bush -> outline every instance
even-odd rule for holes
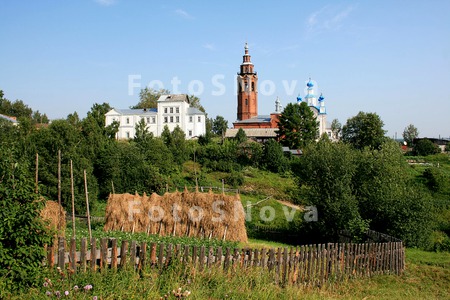
[[[38,199],[37,194],[34,193],[34,187],[33,180],[27,176],[29,168],[26,164],[18,161],[13,149],[9,148],[3,147],[0,150],[0,156],[2,159],[0,162],[0,278],[11,291],[22,289],[37,284],[40,273],[41,275],[42,262],[45,257],[44,244],[51,244],[51,238],[47,231],[45,225],[40,218],[40,210],[44,207],[44,202]]]
[[[244,181],[244,177],[241,172],[232,171],[225,179],[225,183],[235,188],[239,187],[239,186],[243,185]]]
[[[426,156],[440,153],[441,151],[439,147],[431,141],[427,139],[422,139],[417,142],[416,143],[413,149],[414,154],[420,156]]]

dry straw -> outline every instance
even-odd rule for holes
[[[245,214],[238,194],[232,196],[223,194],[203,193],[196,191],[191,193],[186,189],[182,192],[165,193],[162,197],[154,192],[151,196],[135,194],[110,194],[106,209],[106,221],[104,231],[144,232],[148,234],[183,236],[192,236],[204,238],[212,238],[243,242],[247,242],[247,235],[245,227]]]

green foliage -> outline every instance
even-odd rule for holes
[[[356,158],[356,154],[348,145],[340,143],[332,143],[326,140],[321,140],[316,144],[312,144],[304,150],[304,154],[302,158],[293,164],[292,168],[293,172],[298,178],[299,183],[302,188],[302,193],[308,205],[314,205],[318,211],[318,221],[305,223],[305,229],[310,232],[314,232],[325,239],[336,238],[340,230],[349,229],[349,223],[356,219],[360,218],[358,207],[358,202],[356,196],[352,191],[353,179],[357,169]]]
[[[422,175],[426,182],[425,183],[429,190],[434,192],[438,192],[447,193],[449,190],[450,186],[449,182],[450,180],[449,176],[446,176],[446,173],[440,168],[435,167],[426,168]]]
[[[275,173],[282,173],[287,172],[290,168],[289,161],[284,154],[281,145],[273,139],[269,139],[264,145],[262,159],[262,165],[265,169]]]
[[[353,148],[346,144],[332,143],[326,140],[322,141],[305,149],[304,155],[292,168],[294,173],[298,178],[306,204],[316,205],[318,212],[318,222],[312,222],[305,224],[305,229],[317,232],[322,236],[330,238],[335,238],[338,232],[343,229],[351,230],[352,234],[358,236],[370,225],[370,229],[386,233],[404,240],[408,246],[427,247],[429,241],[429,237],[434,226],[435,213],[429,196],[411,183],[407,166],[398,145],[392,141],[387,141],[381,144],[378,150],[366,148],[362,151]]]
[[[403,134],[403,138],[409,147],[412,147],[414,139],[415,139],[419,136],[419,132],[417,128],[412,124],[410,124],[404,129]]]
[[[342,129],[342,126],[338,119],[333,119],[332,123],[331,124],[331,130],[333,134],[333,138],[337,140],[340,137]]]
[[[236,188],[244,184],[244,177],[241,172],[232,171],[225,179],[225,183],[230,186],[234,188]]]
[[[37,284],[37,280],[42,270],[42,262],[45,256],[44,245],[51,243],[51,238],[46,229],[45,225],[41,220],[39,214],[44,204],[42,200],[38,200],[38,195],[34,193],[34,186],[32,178],[29,173],[29,166],[24,162],[19,162],[13,148],[0,147],[0,154],[0,196],[0,281],[7,282],[7,288],[11,290],[17,290]]]
[[[319,123],[316,119],[312,110],[308,106],[306,102],[302,102],[301,105],[290,103],[286,106],[279,118],[277,135],[282,145],[287,146],[291,149],[301,149],[303,148],[312,142],[317,138],[319,131]]]
[[[215,135],[223,137],[225,134],[226,130],[228,127],[228,121],[224,119],[224,117],[219,115],[213,120],[212,125],[212,130]]]
[[[235,137],[234,138],[234,139],[238,144],[246,142],[248,138],[247,137],[246,133],[245,132],[242,128],[239,128],[238,132],[237,132]]]
[[[414,144],[413,152],[414,154],[420,156],[426,156],[440,153],[441,151],[439,147],[440,146],[438,146],[428,139],[421,139]]]
[[[153,134],[148,132],[147,124],[146,124],[144,119],[143,118],[136,124],[135,129],[135,134],[134,141],[138,142],[144,142],[145,140],[153,137]]]
[[[375,113],[371,113],[359,112],[357,115],[347,120],[347,123],[343,126],[342,131],[342,140],[346,143],[351,144],[354,148],[359,149],[363,149],[364,147],[368,147],[374,149],[378,149],[385,139],[385,130],[383,130],[384,123],[379,116]]]
[[[201,104],[200,102],[200,98],[194,95],[190,95],[189,98],[190,103],[190,107],[192,107],[196,108],[202,112],[204,113],[206,112],[204,108]]]
[[[146,87],[140,91],[139,98],[140,99],[139,103],[135,105],[130,107],[132,109],[142,109],[157,108],[157,101],[161,95],[170,94],[170,91],[165,89],[155,90],[151,88]]]

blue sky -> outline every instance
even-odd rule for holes
[[[411,123],[418,127],[421,137],[450,137],[450,1],[198,1],[137,1],[129,0],[29,1],[7,0],[0,2],[0,86],[9,100],[21,99],[35,110],[45,113],[52,119],[63,118],[75,111],[83,118],[94,103],[108,102],[113,107],[126,108],[138,102],[139,87],[130,88],[130,80],[142,88],[150,84],[181,93],[197,93],[210,118],[223,115],[231,126],[236,117],[235,77],[242,59],[244,43],[248,42],[254,65],[259,77],[259,115],[274,112],[276,96],[280,98],[282,105],[296,101],[297,93],[304,97],[306,80],[310,77],[317,83],[318,93],[324,93],[329,121],[337,117],[343,124],[360,111],[375,112],[381,116],[390,137],[401,136],[404,128]]]

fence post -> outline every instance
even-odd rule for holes
[[[87,239],[83,237],[81,240],[80,251],[80,268],[82,272],[85,272],[86,270],[87,252]]]
[[[108,240],[107,238],[103,238],[101,239],[100,250],[100,269],[105,269],[107,268],[108,260],[107,262],[108,246]]]
[[[90,262],[91,270],[94,271],[96,270],[97,250],[96,252],[96,240],[95,238],[91,238],[91,251]]]
[[[69,257],[71,269],[75,274],[77,269],[76,264],[77,260],[76,249],[76,240],[75,238],[71,238],[70,249]]]
[[[128,245],[128,241],[124,240],[123,240],[121,245],[120,258],[120,264],[121,268],[125,268],[127,265],[127,255]]]
[[[65,240],[63,237],[59,237],[58,240],[58,267],[62,270],[64,270],[65,262]]]
[[[142,242],[140,247],[139,260],[138,269],[140,270],[144,268],[145,266],[146,261],[146,257],[147,243],[146,242]]]
[[[115,270],[117,269],[118,256],[117,241],[116,239],[111,239],[111,268]]]

